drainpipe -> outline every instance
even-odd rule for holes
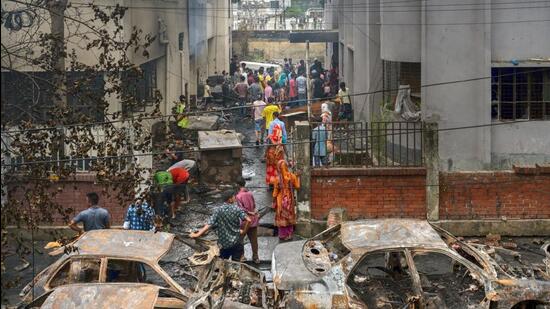
[[[168,115],[168,108],[169,74],[169,41],[167,37],[167,33],[168,31],[167,26],[162,18],[158,18],[159,32],[159,43],[165,46],[165,94],[163,99],[165,103],[164,110],[164,115]]]
[[[311,121],[311,97],[310,84],[309,63],[309,40],[307,40],[306,43],[306,54],[305,58],[306,70],[306,86],[307,102],[308,120]]]
[[[181,88],[182,94],[184,94],[186,98],[186,106],[187,112],[190,112],[191,108],[191,102],[188,90],[188,82],[187,77],[185,74],[185,55],[184,50],[180,51],[181,72]]]
[[[168,103],[169,83],[169,69],[168,71],[169,65],[169,44],[165,42],[165,99],[164,97],[165,105],[165,115],[168,115],[168,107],[169,101]]]

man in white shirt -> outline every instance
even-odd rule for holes
[[[264,121],[262,116],[262,112],[266,105],[265,101],[259,100],[255,100],[253,103],[253,115],[255,124],[256,144],[256,145],[260,145],[260,143],[263,143],[265,129],[263,128],[262,128]]]
[[[305,76],[305,72],[297,78],[296,79],[296,85],[298,94],[299,106],[301,106],[306,105],[307,101],[307,80]]]

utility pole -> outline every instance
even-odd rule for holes
[[[305,58],[306,70],[306,83],[307,87],[306,91],[307,97],[307,102],[308,120],[312,121],[311,120],[312,115],[311,114],[311,93],[310,84],[309,63],[309,48],[310,50],[309,44],[309,40],[307,40],[306,43],[306,54]]]
[[[53,82],[55,89],[54,101],[59,105],[65,107],[67,102],[66,93],[66,80],[65,53],[64,36],[65,32],[64,23],[64,13],[66,9],[68,0],[48,0],[47,5],[51,20],[51,24],[50,29],[52,37],[52,59],[55,59],[53,65]]]
[[[283,5],[283,18],[282,22],[283,26],[283,29],[286,30],[286,13],[285,0],[283,0],[282,7]]]
[[[64,13],[67,7],[68,0],[48,0],[46,3],[51,19],[51,24],[50,28],[52,40],[51,46],[52,50],[51,54],[52,58],[52,75],[53,95],[52,99],[54,103],[54,109],[58,112],[62,113],[67,110],[66,74],[65,59],[66,57],[64,40],[65,36],[64,19]],[[57,139],[52,153],[57,156],[58,160],[65,156],[65,134],[63,126],[63,118],[59,114],[58,133]]]

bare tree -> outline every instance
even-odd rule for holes
[[[2,34],[1,59],[3,75],[2,90],[2,192],[1,223],[3,248],[10,241],[22,242],[18,236],[8,231],[8,225],[34,230],[41,224],[48,224],[60,217],[67,221],[74,211],[57,203],[56,197],[65,190],[72,189],[71,182],[80,165],[87,164],[106,194],[112,191],[123,204],[140,185],[148,185],[150,169],[137,163],[137,154],[151,152],[150,127],[146,120],[159,115],[160,92],[154,92],[153,106],[139,113],[109,109],[111,103],[121,103],[130,111],[141,104],[131,86],[136,82],[128,78],[141,79],[144,71],[132,61],[134,55],[148,56],[148,48],[156,38],[136,28],[125,29],[123,19],[127,9],[121,6],[101,7],[92,4],[72,5],[65,0],[15,0],[8,3],[2,13]],[[7,251],[2,249],[2,272]],[[28,254],[29,248],[19,251]]]

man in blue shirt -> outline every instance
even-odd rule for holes
[[[142,201],[141,199],[137,199],[135,203],[129,206],[126,216],[125,221],[125,228],[132,230],[143,230],[147,231],[152,230],[154,225],[153,221],[155,214],[154,209],[150,207],[147,203]]]
[[[98,206],[99,198],[98,194],[94,192],[91,192],[86,195],[89,208],[81,212],[70,221],[69,226],[72,230],[76,231],[80,234],[91,230],[102,229],[110,229],[110,216],[109,212],[105,209]],[[83,222],[83,228],[80,228],[77,224]]]
[[[285,125],[285,123],[281,120],[282,116],[280,113],[276,112],[273,113],[274,119],[270,124],[269,128],[268,129],[268,136],[272,135],[273,131],[273,129],[277,124],[280,125],[280,126],[282,130],[282,142],[283,144],[287,142],[287,133]]]

